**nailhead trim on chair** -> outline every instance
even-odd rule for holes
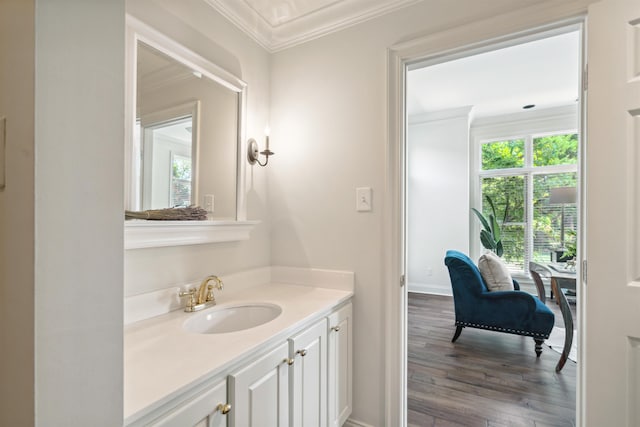
[[[537,337],[547,339],[549,336],[549,334],[542,334],[533,332],[523,331],[493,326],[491,326],[459,321],[455,321],[456,326],[471,327],[490,330],[504,332],[521,335],[528,336]]]

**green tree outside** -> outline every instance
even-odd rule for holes
[[[507,201],[509,206],[503,230],[504,259],[512,268],[524,270],[525,254],[525,233],[527,225],[527,188],[533,185],[533,230],[533,249],[532,260],[541,262],[549,261],[551,252],[558,248],[560,240],[561,218],[561,206],[549,204],[550,189],[558,187],[575,187],[577,183],[577,173],[538,173],[535,169],[548,166],[577,164],[578,144],[578,134],[563,134],[533,138],[532,157],[533,172],[515,171],[506,176],[497,176],[483,177],[481,181],[482,195],[489,195],[495,204],[498,217],[502,219]],[[513,140],[498,141],[481,144],[482,170],[518,169],[525,167],[525,139],[515,139]],[[571,239],[571,231],[577,229],[577,207],[573,204],[565,206],[565,241]],[[489,214],[490,207],[483,204],[482,211],[485,215]]]

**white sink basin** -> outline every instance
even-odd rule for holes
[[[274,319],[281,314],[282,310],[280,306],[272,304],[254,303],[221,307],[214,307],[195,314],[185,321],[183,325],[184,329],[190,332],[205,334],[214,334],[234,332],[252,328],[266,323]]]

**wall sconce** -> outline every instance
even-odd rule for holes
[[[247,159],[251,165],[257,163],[261,166],[265,167],[268,163],[269,157],[275,154],[274,152],[270,151],[269,146],[269,137],[270,129],[266,127],[265,131],[266,139],[266,145],[265,150],[259,152],[258,144],[255,139],[251,138],[248,140],[248,144]],[[259,160],[259,154],[265,155],[265,160],[263,164]]]

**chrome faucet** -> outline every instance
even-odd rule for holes
[[[201,283],[198,289],[192,288],[186,291],[179,291],[179,297],[189,297],[184,312],[194,312],[216,304],[215,298],[213,294],[213,289],[222,290],[224,286],[222,280],[218,277],[214,275],[209,275]],[[208,283],[214,281],[215,285]]]

